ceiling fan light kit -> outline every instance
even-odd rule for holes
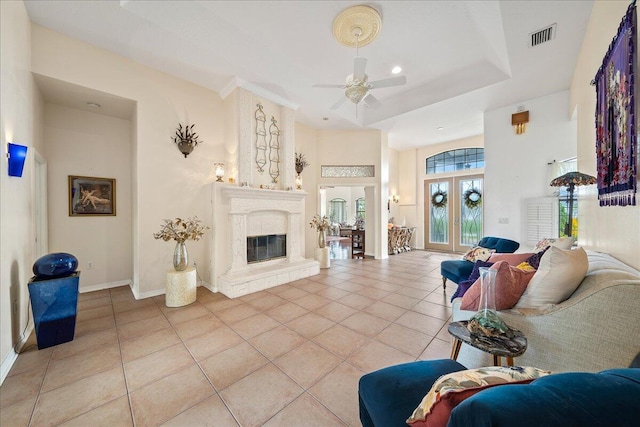
[[[338,15],[333,23],[333,34],[336,40],[344,46],[356,48],[356,56],[354,60],[354,73],[347,76],[345,84],[315,85],[313,87],[332,88],[339,88],[344,90],[344,95],[330,108],[333,110],[337,109],[348,99],[356,105],[356,118],[357,116],[357,106],[361,101],[365,102],[367,107],[375,109],[381,105],[380,101],[371,94],[372,89],[402,85],[406,84],[406,76],[400,76],[369,82],[368,76],[365,72],[367,59],[358,56],[358,50],[359,46],[365,46],[375,39],[381,29],[382,21],[379,11],[369,6],[359,5],[347,8]]]

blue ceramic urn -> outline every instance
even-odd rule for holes
[[[78,266],[78,261],[76,257],[68,253],[50,253],[39,258],[33,265],[33,273],[39,278],[43,278],[62,277],[67,276],[75,272]]]

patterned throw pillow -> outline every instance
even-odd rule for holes
[[[536,245],[533,252],[536,253],[548,248],[548,247],[553,246],[557,247],[561,249],[566,250],[571,249],[574,241],[572,237],[563,237],[561,238],[545,238],[539,241]]]
[[[451,412],[455,407],[465,399],[487,388],[504,384],[523,384],[528,383],[536,379],[550,374],[550,372],[531,367],[489,367],[460,371],[441,376],[433,385],[428,393],[406,422],[413,427],[427,427],[446,426]]]
[[[463,259],[468,261],[475,262],[479,260],[483,261],[487,261],[490,257],[495,251],[494,249],[490,249],[477,246],[471,249],[463,255]]]

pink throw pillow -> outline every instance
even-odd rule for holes
[[[524,271],[512,266],[506,261],[499,261],[490,268],[497,271],[495,286],[495,296],[496,310],[502,310],[512,308],[518,301],[525,290],[535,271]],[[480,279],[478,279],[463,296],[460,308],[463,310],[478,310],[480,298],[481,288]]]
[[[534,253],[493,253],[489,259],[489,262],[497,263],[499,261],[506,261],[512,266],[516,266],[521,263],[528,260]]]

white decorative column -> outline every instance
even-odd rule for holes
[[[246,239],[247,235],[246,230],[246,213],[231,213],[231,225],[232,229],[231,238],[232,239],[231,243],[232,261],[230,269],[232,271],[238,271],[246,268],[247,264],[247,246]]]
[[[280,121],[282,133],[281,146],[281,161],[280,166],[281,174],[281,178],[283,185],[282,189],[295,188],[295,118],[294,111],[290,108],[286,106],[280,106]]]
[[[237,103],[238,127],[238,183],[247,183],[252,186],[252,169],[254,165],[253,129],[253,125],[254,119],[253,115],[252,96],[251,92],[241,88],[237,88]]]

